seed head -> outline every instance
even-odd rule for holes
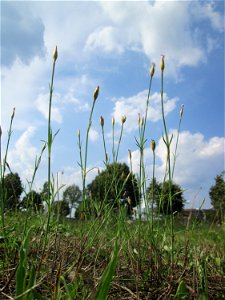
[[[13,111],[11,117],[11,119],[13,119],[15,114],[15,108],[14,106]]]
[[[53,52],[53,61],[55,62],[57,60],[58,56],[57,46],[56,46]]]
[[[152,78],[154,74],[155,70],[155,63],[152,63],[152,65],[150,71],[150,77]]]
[[[126,121],[126,115],[123,115],[121,119],[122,124],[124,124]]]
[[[161,55],[161,61],[160,66],[161,72],[163,72],[165,67],[164,56],[165,55]]]
[[[2,135],[2,130],[0,125],[0,139]]]
[[[78,138],[80,138],[80,129],[78,129],[77,132]]]
[[[155,140],[151,140],[151,148],[154,153],[155,151],[156,145]]]
[[[181,106],[180,115],[180,119],[182,119],[184,109],[184,105]]]
[[[116,125],[115,124],[115,119],[113,115],[112,120],[112,126]]]
[[[102,128],[104,125],[104,119],[101,115],[100,120],[100,124]]]
[[[145,125],[144,124],[144,117],[142,117],[141,120],[141,126]]]
[[[93,97],[94,101],[96,101],[97,97],[98,99],[99,91],[99,86],[97,86],[94,92]]]
[[[141,117],[139,112],[138,114],[138,121],[139,127],[141,124]]]

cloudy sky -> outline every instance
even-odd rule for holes
[[[151,138],[156,140],[156,177],[161,180],[165,171],[165,146],[162,140],[163,125],[160,110],[160,78],[159,65],[161,54],[165,54],[165,107],[167,124],[170,132],[176,138],[180,107],[184,103],[184,112],[180,135],[174,179],[185,191],[185,197],[190,207],[198,207],[205,198],[205,207],[210,207],[208,192],[215,176],[224,171],[224,1],[73,1],[67,2],[61,1],[1,1],[1,117],[3,153],[7,138],[7,131],[12,110],[16,109],[8,160],[13,172],[18,172],[24,183],[31,180],[34,167],[35,157],[39,155],[43,142],[47,137],[47,113],[53,49],[57,45],[59,54],[56,66],[52,113],[52,123],[53,131],[60,130],[53,144],[52,163],[52,171],[55,177],[58,171],[60,183],[81,185],[81,178],[78,163],[77,130],[80,129],[83,146],[85,141],[85,133],[95,87],[100,85],[100,93],[96,103],[90,135],[88,158],[88,168],[95,168],[87,174],[89,183],[96,175],[98,168],[104,168],[104,155],[99,117],[103,116],[105,120],[106,148],[111,158],[112,149],[112,136],[111,119],[113,115],[116,119],[115,132],[118,141],[121,124],[121,115],[127,115],[119,159],[128,163],[128,148],[132,151],[134,172],[138,172],[139,155],[135,140],[138,136],[138,114],[144,115],[149,78],[149,70],[153,61],[156,65],[156,72],[153,80],[146,133],[145,164],[149,183],[152,172],[152,154],[149,146]],[[44,154],[34,187],[39,190],[47,177],[47,160]]]

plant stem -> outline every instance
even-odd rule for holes
[[[167,151],[167,162],[168,166],[169,186],[169,204],[171,212],[170,224],[171,234],[171,266],[173,266],[174,256],[174,217],[172,209],[172,179],[171,170],[170,151],[170,147],[172,139],[171,137],[171,140],[169,140],[167,128],[165,119],[164,108],[164,98],[163,100],[164,92],[164,83],[163,70],[161,73],[161,105],[163,122],[165,134],[165,138],[164,141],[166,145]]]
[[[102,134],[103,142],[105,157],[105,164],[107,168],[108,162],[108,157],[106,149],[105,137],[104,132],[104,126],[102,126]]]
[[[82,201],[84,206],[84,210],[85,210],[86,202],[85,204],[86,198],[86,184],[87,166],[87,162],[88,144],[89,132],[91,127],[92,121],[92,117],[95,104],[95,99],[92,104],[92,106],[89,118],[88,125],[86,133],[85,149],[85,153],[84,162],[82,170]],[[82,154],[81,157],[82,159]]]
[[[120,135],[117,148],[116,156],[115,160],[117,163],[118,158],[119,150],[122,137],[123,133],[124,123],[122,122],[121,128]]]
[[[0,161],[1,165],[1,169],[0,167],[1,173],[1,214],[2,224],[3,236],[5,243],[6,252],[6,256],[8,256],[8,245],[6,232],[5,227],[5,217],[4,213],[5,207],[6,194],[5,185],[5,175],[7,160],[9,145],[12,133],[12,127],[13,121],[15,114],[15,108],[13,108],[13,112],[11,116],[9,129],[8,131],[8,135],[6,147],[5,154],[3,161],[3,164],[2,161]],[[0,139],[1,141],[1,137]],[[1,144],[0,147],[1,148]]]

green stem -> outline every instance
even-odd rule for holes
[[[105,156],[105,164],[107,168],[108,162],[108,157],[106,149],[105,137],[104,132],[104,126],[102,126],[102,135],[104,148]]]
[[[91,127],[92,121],[92,117],[95,104],[95,99],[92,104],[92,106],[89,118],[88,127],[86,133],[85,149],[85,153],[83,169],[82,168],[83,173],[82,180],[82,201],[85,207],[86,193],[86,186],[85,188],[86,183],[87,167],[87,160],[88,146],[88,142],[89,132]]]
[[[151,217],[152,221],[151,219],[152,224],[151,222],[152,228],[151,226],[152,232],[153,235],[153,216],[154,218],[153,212],[153,208],[155,197],[155,151],[153,151],[153,181],[152,194],[152,198],[151,209],[152,219]]]
[[[122,122],[121,130],[118,144],[116,155],[115,161],[117,162],[118,158],[119,150],[122,137],[123,133],[124,123]]]
[[[9,147],[10,139],[11,139],[12,129],[13,120],[15,115],[15,107],[11,116],[9,129],[8,134],[7,142],[6,146],[5,155],[3,161],[3,165],[1,160],[0,162],[1,164],[1,205],[1,212],[2,226],[4,241],[5,241],[6,255],[8,258],[8,245],[6,232],[5,227],[5,215],[4,215],[6,195],[4,194],[6,193],[5,188],[5,175],[7,159]],[[0,147],[1,149],[1,144]]]
[[[51,120],[52,95],[53,93],[53,87],[55,68],[55,64],[56,60],[54,58],[53,62],[51,79],[49,91],[49,102],[48,121],[48,138],[47,142],[48,154],[48,187],[47,204],[48,208],[47,221],[46,228],[44,236],[44,243],[42,252],[42,256],[40,261],[39,270],[40,270],[41,265],[46,248],[47,243],[47,239],[49,230],[51,214],[52,210],[51,191],[51,159],[52,139]]]
[[[172,178],[173,178],[175,167],[175,166],[177,155],[178,142],[180,133],[180,130],[182,118],[181,116],[179,120],[178,130],[176,142],[175,149],[174,158],[172,172]]]
[[[174,257],[173,252],[174,254],[174,216],[172,210],[172,177],[171,170],[170,151],[170,147],[171,141],[169,141],[168,133],[165,119],[164,108],[164,98],[163,100],[164,92],[164,85],[163,70],[161,73],[161,101],[162,115],[164,128],[165,134],[165,139],[164,141],[166,145],[167,151],[167,162],[168,166],[169,186],[169,204],[171,212],[171,216],[170,221],[171,221],[170,225],[171,233],[171,266],[173,266]]]
[[[114,164],[115,160],[115,130],[114,126],[115,126],[113,121],[112,126],[112,137],[113,143],[112,148],[113,162]]]
[[[144,161],[144,154],[145,138],[145,133],[147,120],[148,114],[149,102],[151,90],[152,82],[152,76],[150,76],[149,86],[148,91],[146,102],[146,104],[144,120],[143,128],[141,127],[139,127],[140,142],[139,141],[140,153],[140,170],[139,168],[140,176],[140,187],[139,191],[140,195],[141,198],[143,194],[144,200],[144,201],[147,211],[149,211],[148,207],[148,203],[146,201],[146,188],[147,190],[146,183],[146,179]]]

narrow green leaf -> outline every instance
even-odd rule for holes
[[[29,237],[30,232],[33,227],[31,227],[28,231],[26,236],[21,246],[19,254],[19,264],[16,273],[16,296],[18,296],[24,292],[26,288],[25,286],[26,284],[26,278],[27,260],[27,253]]]
[[[186,285],[183,280],[181,280],[178,286],[176,293],[174,297],[174,300],[181,300],[188,299],[188,291],[186,287]]]
[[[118,251],[119,247],[118,246],[118,240],[116,239],[112,255],[111,259],[104,272],[101,278],[101,280],[98,286],[97,291],[95,297],[96,300],[105,300],[107,296],[112,280],[116,269],[118,258]]]

